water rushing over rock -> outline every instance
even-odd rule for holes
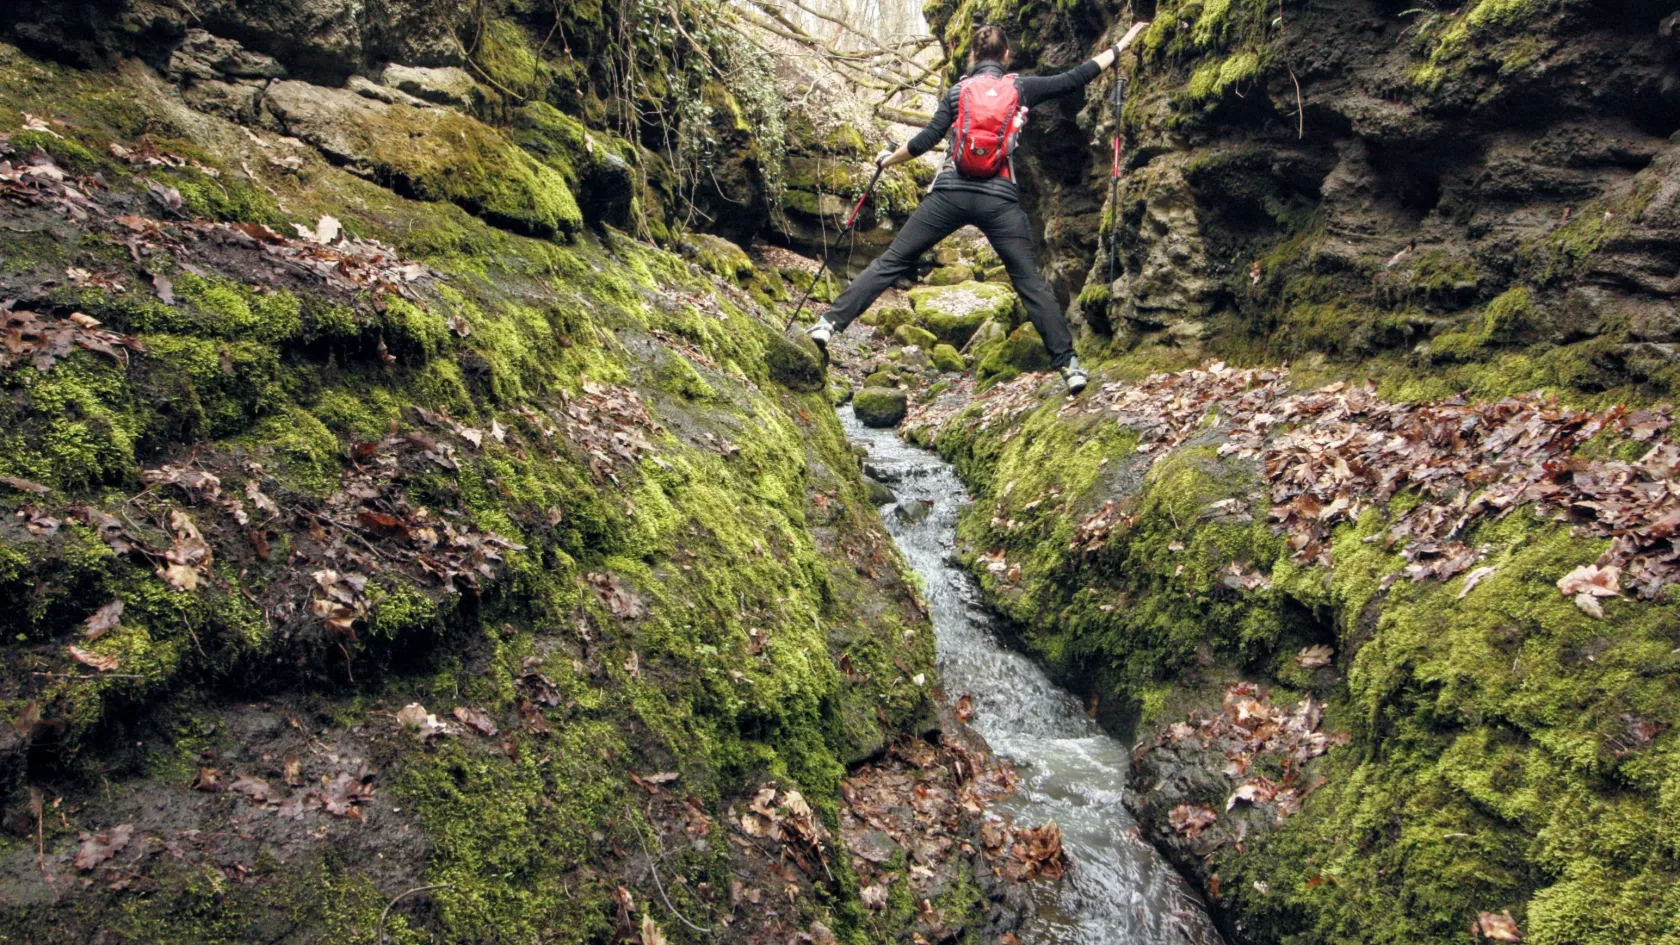
[[[1035,888],[1037,915],[1020,936],[1029,945],[1178,945],[1222,942],[1196,896],[1142,836],[1122,803],[1129,751],[1088,719],[1075,697],[1055,685],[1035,663],[1001,643],[971,577],[951,561],[957,515],[969,497],[952,468],[935,455],[903,444],[892,431],[864,428],[847,409],[843,414],[848,436],[870,449],[870,467],[878,478],[891,482],[898,500],[881,508],[888,528],[910,565],[921,575],[936,634],[940,669],[948,697],[971,696],[972,724],[998,754],[1017,766],[1022,779],[1019,794],[1000,803],[999,808],[1023,823],[1057,822],[1075,865],[1064,880]]]

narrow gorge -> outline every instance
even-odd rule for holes
[[[1671,0],[1470,0],[1453,9],[1369,0],[1100,2],[711,0],[16,0],[0,17],[0,943],[1079,943],[1680,945],[1679,448],[1671,405],[1680,381],[1680,11]],[[927,198],[939,153],[889,169],[864,199],[876,151],[908,139],[967,68],[975,26],[1002,26],[1020,73],[1057,73],[1107,49],[1137,20],[1150,26],[1084,91],[1032,108],[1014,164],[1041,270],[1068,316],[1091,386],[1070,397],[999,256],[970,228],[941,244],[823,351],[802,333]]]

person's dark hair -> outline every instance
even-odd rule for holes
[[[1003,29],[995,25],[983,25],[975,29],[969,57],[969,65],[971,69],[979,62],[989,60],[1003,62],[1009,51],[1009,41]]]

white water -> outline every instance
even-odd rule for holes
[[[1020,792],[997,805],[1024,825],[1056,821],[1074,866],[1061,882],[1035,884],[1037,915],[1019,935],[1025,945],[1213,945],[1222,943],[1194,893],[1141,835],[1121,801],[1129,760],[1127,747],[1106,735],[1086,716],[1076,699],[1050,681],[1034,662],[1000,642],[973,578],[951,560],[957,516],[970,499],[952,468],[939,457],[904,444],[892,430],[869,430],[856,422],[849,407],[841,412],[849,438],[869,448],[869,463],[891,485],[899,500],[881,509],[885,523],[905,557],[925,582],[945,691],[951,700],[970,693],[974,712],[970,723],[999,755],[1016,766],[1021,776]]]

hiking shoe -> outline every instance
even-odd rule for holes
[[[1061,369],[1060,372],[1066,384],[1070,396],[1075,396],[1082,392],[1088,384],[1088,373],[1078,364],[1077,357],[1070,360],[1069,364]]]
[[[834,327],[825,316],[817,320],[807,331],[808,336],[826,356],[829,343],[832,337]]]

